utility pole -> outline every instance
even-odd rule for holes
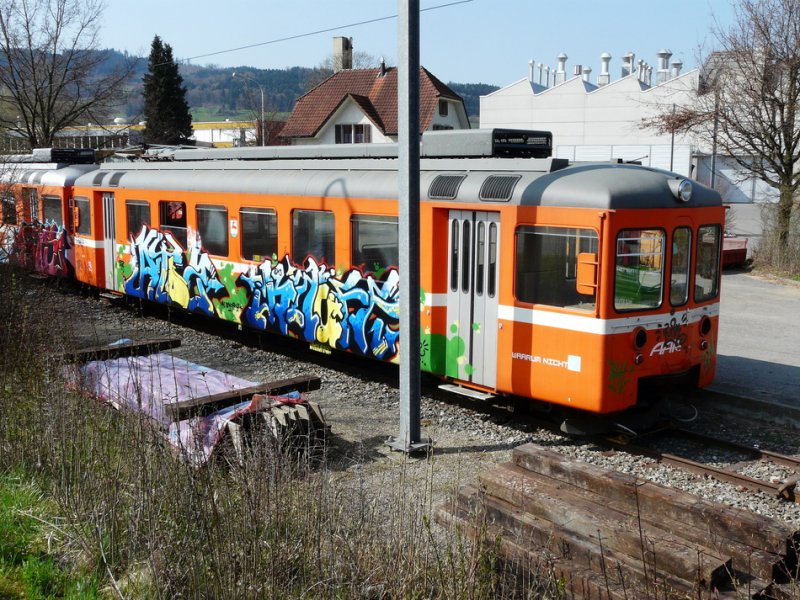
[[[399,373],[400,377],[400,427],[399,436],[388,441],[390,448],[409,453],[428,449],[429,443],[420,436],[420,401],[421,391],[420,368],[420,295],[419,202],[420,133],[419,124],[419,0],[398,0],[398,199],[399,203],[401,348]]]
[[[252,75],[245,74],[234,72],[231,76],[235,78],[238,77],[247,81],[251,81],[257,85],[260,91],[261,99],[261,117],[260,122],[261,146],[267,145],[266,140],[265,106],[265,96],[264,87],[259,83],[255,79]]]

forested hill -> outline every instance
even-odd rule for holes
[[[254,113],[260,110],[260,85],[264,88],[267,114],[291,112],[296,99],[329,75],[330,71],[321,68],[295,67],[284,69],[257,69],[250,67],[225,68],[209,66],[181,65],[181,72],[187,89],[189,105],[195,113],[210,119],[243,117],[245,113]],[[117,116],[123,116],[130,119],[139,119],[142,113],[142,77],[147,69],[147,58],[132,56],[110,49],[104,51],[106,58],[100,69],[104,71],[109,70],[122,61],[135,61],[136,73],[126,103],[119,107]],[[479,97],[497,90],[497,86],[479,83],[459,83],[447,82],[448,86],[464,98],[468,114],[476,117],[479,113]],[[443,75],[434,73],[439,78]]]

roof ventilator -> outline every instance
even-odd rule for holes
[[[429,198],[434,199],[455,199],[461,184],[467,175],[439,175],[434,180],[430,186],[428,194]]]
[[[480,200],[489,201],[510,201],[516,184],[520,179],[522,175],[493,175],[488,177],[482,184],[479,195]]]

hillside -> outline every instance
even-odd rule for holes
[[[187,90],[188,101],[196,120],[212,120],[230,118],[251,118],[260,111],[260,95],[259,84],[264,88],[266,109],[270,116],[290,113],[298,97],[329,75],[330,71],[321,68],[295,67],[284,69],[257,69],[250,67],[225,68],[210,66],[183,65],[181,71]],[[133,56],[111,49],[103,50],[106,55],[101,71],[109,70],[122,61],[133,61],[136,65],[136,75],[130,88],[128,96],[113,116],[122,116],[133,121],[139,119],[142,112],[142,77],[147,69],[147,58]],[[448,86],[464,98],[468,115],[475,118],[479,113],[479,97],[497,90],[497,86],[479,83],[463,83],[447,82]]]

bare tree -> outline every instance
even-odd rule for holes
[[[731,157],[745,173],[765,182],[779,193],[775,231],[779,254],[787,251],[794,201],[800,182],[800,121],[798,117],[800,94],[800,4],[795,0],[738,0],[735,22],[728,28],[717,27],[713,32],[717,48],[706,57],[697,95],[692,104],[664,111],[653,123],[663,132],[691,131],[719,153]]]
[[[104,53],[98,49],[98,32],[104,5],[103,0],[0,0],[0,127],[24,137],[32,147],[52,146],[56,133],[71,125],[105,120],[108,108],[123,102],[123,90],[133,71],[133,62],[122,64],[101,75],[99,68],[104,61]]]

